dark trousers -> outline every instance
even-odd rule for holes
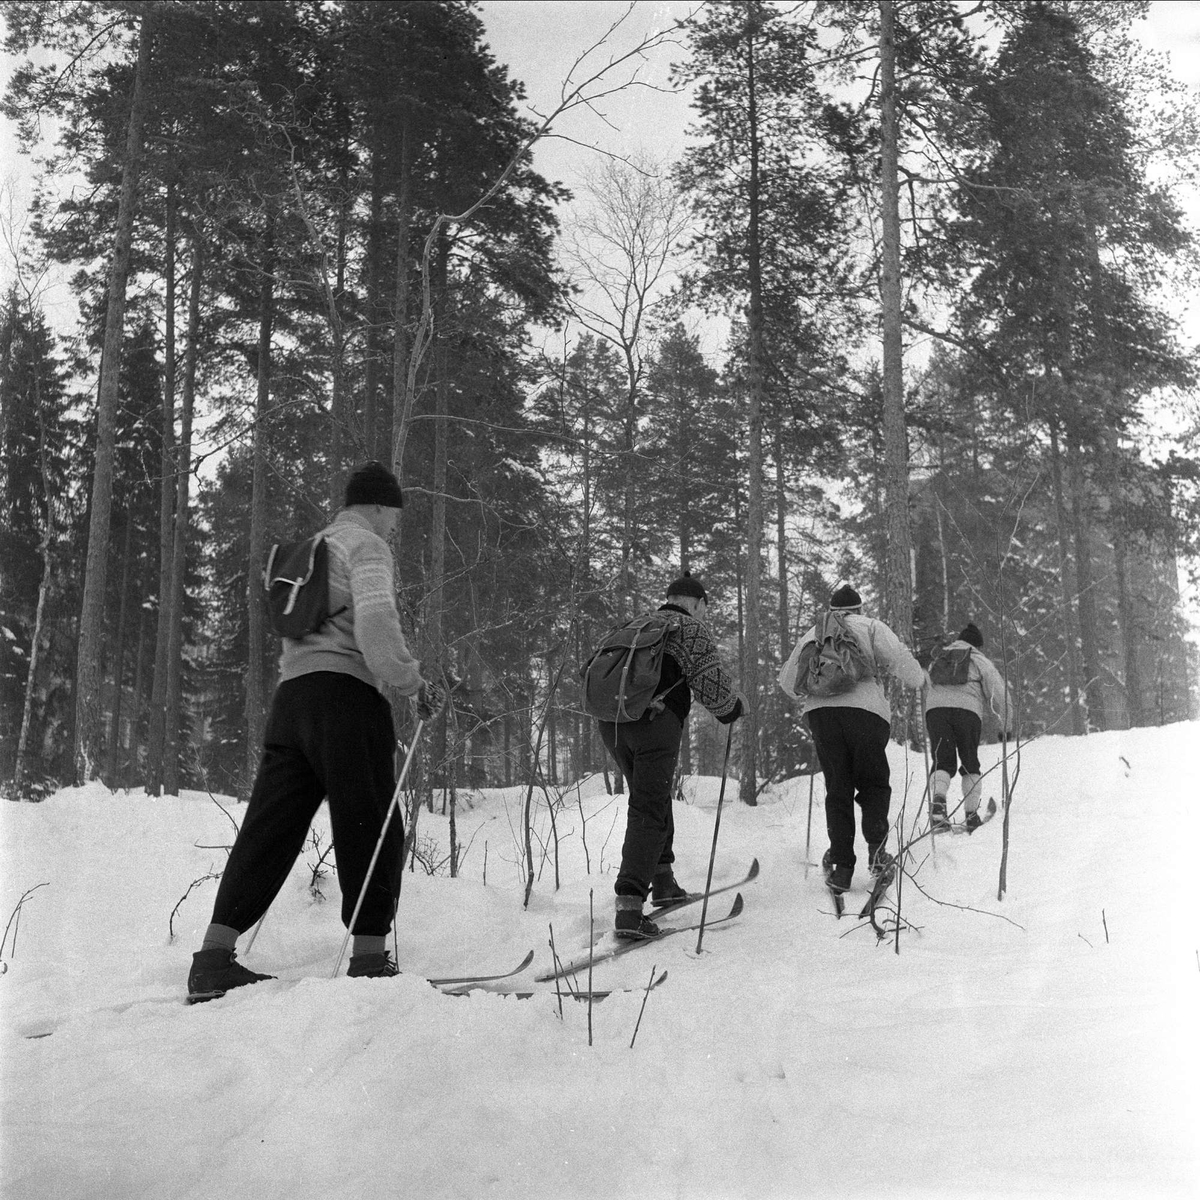
[[[861,828],[870,852],[886,842],[889,827],[890,773],[886,752],[890,731],[889,723],[875,713],[851,707],[823,707],[808,711],[806,715],[824,777],[826,794],[825,807],[831,859],[835,864],[852,869],[857,859],[854,851],[855,825],[854,804],[861,808]]]
[[[647,897],[657,868],[674,863],[673,838],[672,787],[683,728],[679,718],[668,709],[651,720],[646,717],[627,723],[598,722],[601,739],[626,778],[628,802],[627,822],[620,869],[614,887],[616,894]]]
[[[328,797],[338,879],[342,894],[342,922],[348,927],[394,790],[394,733],[389,703],[375,688],[345,673],[315,672],[281,683],[275,692],[266,726],[264,750],[246,813],[219,884],[212,921],[245,932],[266,912],[295,864],[321,801]],[[403,826],[399,812],[393,818],[353,933],[384,936],[390,930],[400,887]]]
[[[927,710],[925,717],[934,769],[954,776],[960,758],[963,774],[979,775],[980,771],[978,751],[982,727],[980,717],[971,710],[960,708],[938,707]]]

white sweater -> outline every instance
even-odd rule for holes
[[[927,676],[913,655],[892,630],[882,621],[851,612],[845,616],[846,627],[854,635],[869,660],[874,663],[877,675],[890,675],[914,690],[925,685]],[[800,697],[793,691],[796,674],[796,664],[802,646],[815,640],[815,625],[800,640],[779,675],[779,685],[788,694],[803,701],[802,713],[825,707],[852,707],[875,713],[890,723],[891,710],[883,689],[877,677],[860,681],[848,692],[832,697]]]
[[[938,708],[958,708],[972,711],[983,720],[986,705],[997,715],[1002,729],[1010,729],[1012,708],[1003,679],[997,669],[981,651],[961,639],[948,644],[947,649],[971,649],[967,683],[960,685],[931,685],[926,701],[927,710]]]

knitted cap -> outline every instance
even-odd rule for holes
[[[861,607],[862,601],[858,592],[847,584],[838,588],[830,598],[829,606],[831,610],[847,610]]]
[[[379,462],[374,460],[363,464],[352,473],[347,483],[345,493],[345,503],[347,507],[358,505],[378,505],[384,507],[401,508],[403,504],[402,491],[394,474]]]
[[[666,593],[668,599],[673,596],[685,596],[707,601],[706,590],[698,580],[692,577],[689,571],[685,571],[682,576],[673,581],[669,586]]]
[[[959,634],[959,640],[965,641],[976,648],[982,649],[984,642],[982,635],[977,627],[972,623],[968,623],[966,627]]]

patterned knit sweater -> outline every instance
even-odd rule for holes
[[[349,674],[373,686],[392,685],[405,695],[416,694],[421,684],[419,664],[410,652],[401,629],[393,592],[393,558],[387,543],[374,532],[363,515],[343,509],[323,531],[329,550],[329,608],[333,615],[319,630],[300,639],[284,639],[280,663],[280,683],[307,673],[329,671]]]
[[[681,722],[686,721],[693,695],[722,724],[731,723],[742,714],[742,705],[734,680],[721,664],[716,645],[703,623],[679,606],[670,603],[660,606],[660,611],[678,615],[678,619],[667,635],[660,687],[666,706],[678,716]]]

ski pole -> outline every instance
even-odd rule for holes
[[[807,879],[810,863],[811,829],[815,773],[811,769],[813,765],[810,760],[810,781],[808,805],[805,858],[805,878]]]
[[[723,800],[726,786],[733,731],[733,722],[729,722],[728,729],[714,829],[713,838],[696,949],[697,954],[701,953],[701,948],[714,866]]]
[[[364,881],[349,923],[331,979],[336,978],[360,911],[394,813],[397,809],[405,780],[413,759],[418,742],[425,722],[422,718],[418,722],[410,747],[388,808],[378,840],[365,875]]]
[[[255,926],[244,952],[247,957],[249,955],[260,930],[265,919],[265,912]]]

